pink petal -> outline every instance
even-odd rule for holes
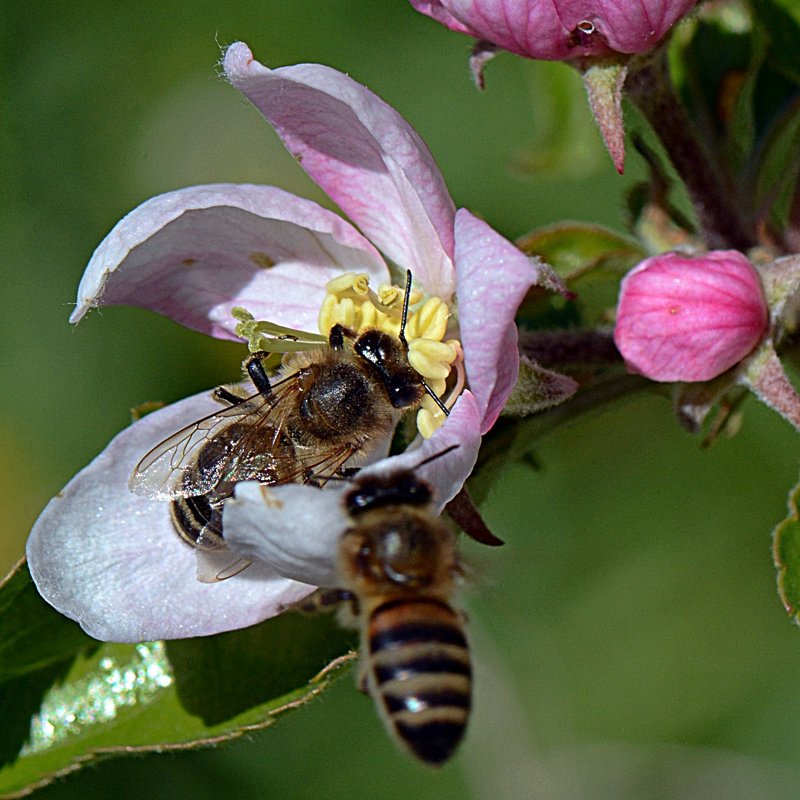
[[[453,205],[441,175],[423,141],[393,108],[344,74],[324,66],[307,64],[270,70],[254,60],[246,44],[236,42],[225,53],[224,66],[228,79],[258,107],[305,170],[391,260],[404,269],[409,268],[428,291],[446,299],[452,295]]]
[[[219,407],[205,392],[148,415],[119,434],[92,463],[74,477],[61,493],[49,503],[34,526],[27,544],[29,568],[40,594],[60,612],[79,622],[86,632],[100,640],[129,642],[190,637],[245,627],[277,614],[284,606],[305,597],[313,588],[286,580],[265,565],[254,564],[235,577],[214,584],[198,583],[195,552],[177,536],[170,521],[169,504],[134,496],[126,484],[135,465],[150,448],[185,425]]]
[[[349,522],[343,507],[343,485],[330,485],[324,489],[294,484],[264,488],[256,482],[244,482],[237,485],[234,499],[227,502],[222,519],[226,539],[239,555],[268,564],[287,578],[326,587],[339,585],[337,563],[339,541]],[[444,425],[418,449],[380,461],[362,470],[361,475],[388,474],[404,469],[412,469],[433,487],[438,512],[458,492],[474,466],[480,444],[480,415],[471,392],[465,392],[459,399]],[[419,468],[426,458],[440,453],[444,455]],[[443,453],[452,444],[458,444],[457,450]]]
[[[481,425],[482,417],[475,397],[471,391],[465,391],[459,398],[445,422],[428,440],[422,440],[421,446],[407,451],[397,456],[390,457],[362,470],[363,476],[391,474],[401,470],[410,470],[433,486],[436,510],[440,513],[446,504],[459,492],[475,465],[481,442]],[[421,466],[422,461],[442,453],[453,445],[457,445],[456,449]]]
[[[412,6],[418,11],[436,20],[451,30],[472,35],[475,35],[473,28],[459,21],[445,6],[441,0],[410,0]]]
[[[154,197],[132,211],[118,223],[98,247],[88,265],[78,290],[78,305],[70,320],[77,323],[93,306],[127,304],[149,308],[185,325],[220,338],[235,338],[231,307],[242,304],[258,318],[313,332],[317,330],[317,316],[327,280],[345,271],[367,272],[374,282],[387,282],[389,273],[378,251],[346,221],[317,204],[270,186],[218,184],[192,187]]]
[[[710,380],[730,368],[750,352],[762,337],[767,327],[768,311],[756,270],[744,255],[736,251],[714,251],[694,257],[668,253],[646,259],[627,274],[621,285],[614,339],[630,370],[657,381],[697,381]]]
[[[411,0],[412,5],[421,12],[436,19],[450,29],[466,33],[523,56],[540,59],[572,59],[588,55],[602,55],[612,51],[629,54],[648,51],[663,37],[671,26],[695,6],[696,0]],[[576,37],[575,32],[580,23],[589,23],[596,32]]]
[[[486,224],[464,209],[457,211],[455,226],[458,310],[461,339],[465,355],[465,365],[470,386],[482,416],[481,433],[488,431],[497,419],[517,380],[519,363],[514,316],[528,289],[537,281],[539,274],[535,262]]]

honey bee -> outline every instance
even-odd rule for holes
[[[220,386],[213,396],[227,407],[190,424],[149,451],[135,467],[128,484],[135,493],[171,503],[171,518],[177,534],[199,551],[198,579],[209,582],[228,578],[246,568],[248,561],[233,561],[224,540],[221,511],[239,481],[254,480],[269,485],[293,482],[322,483],[315,475],[335,474],[347,465],[361,462],[390,437],[403,412],[418,407],[427,391],[446,414],[448,410],[409,362],[405,331],[411,287],[411,275],[408,271],[399,336],[375,328],[356,334],[339,323],[332,326],[326,343],[292,353],[279,379],[271,384],[264,363],[273,353],[257,352],[244,361],[244,369],[258,392],[243,398]]]
[[[465,732],[471,705],[471,661],[461,613],[452,606],[455,580],[460,571],[453,532],[431,510],[432,493],[429,486],[406,469],[384,477],[357,477],[343,498],[350,523],[340,542],[338,560],[341,588],[323,594],[320,603],[349,600],[361,633],[361,685],[372,697],[388,732],[412,756],[431,766],[440,766],[450,758]]]

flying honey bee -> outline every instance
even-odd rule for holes
[[[411,289],[411,275],[408,271],[399,336],[375,328],[357,334],[340,324],[332,325],[326,344],[310,345],[310,350],[293,352],[277,382],[271,384],[264,363],[273,353],[257,351],[244,361],[244,369],[258,392],[243,398],[222,387],[214,391],[215,398],[228,406],[188,425],[146,453],[134,470],[128,483],[135,493],[171,503],[171,517],[177,533],[204,557],[199,560],[198,579],[211,582],[228,578],[246,568],[248,561],[233,561],[224,540],[221,511],[239,481],[254,480],[269,485],[297,482],[321,483],[315,475],[335,474],[347,465],[361,462],[390,437],[402,414],[419,406],[426,391],[447,415],[447,409],[409,362],[405,332]]]
[[[461,614],[451,604],[456,578],[460,573],[453,532],[431,510],[432,493],[429,486],[406,469],[384,477],[355,477],[353,487],[345,493],[344,503],[350,522],[340,541],[338,560],[341,589],[321,592],[318,604],[348,601],[361,632],[361,685],[372,697],[388,732],[406,752],[431,766],[440,766],[450,758],[465,732],[471,705],[471,662]]]

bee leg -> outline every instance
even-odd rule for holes
[[[358,474],[361,469],[360,467],[341,467],[336,471],[336,475],[343,478],[353,478]]]
[[[351,602],[353,598],[352,593],[346,590],[340,589],[320,589],[315,592],[303,600],[291,606],[294,609],[306,613],[311,613],[330,610],[337,607],[344,602]]]
[[[249,357],[245,362],[245,368],[249,376],[259,393],[269,399],[272,395],[272,388],[261,359],[270,355],[264,352],[256,352]]]
[[[214,399],[221,403],[226,403],[231,406],[235,406],[241,403],[245,398],[239,396],[224,387],[220,386],[215,389],[212,394]]]
[[[342,325],[338,323],[332,327],[329,334],[329,344],[332,349],[337,350],[342,350],[344,346],[345,329]]]
[[[321,480],[319,476],[316,475],[312,468],[308,468],[303,475],[303,483],[307,485],[312,486],[316,488],[322,488],[323,484],[323,480]]]
[[[359,666],[358,673],[356,677],[356,682],[358,690],[365,695],[370,695],[369,682],[368,666],[365,659],[361,659]]]

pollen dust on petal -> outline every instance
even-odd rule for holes
[[[269,269],[275,266],[276,262],[265,253],[260,251],[254,251],[249,254],[249,259],[257,266],[265,269]]]
[[[260,485],[260,491],[264,502],[267,507],[280,510],[284,505],[283,503],[267,485]]]
[[[186,258],[181,261],[181,264],[188,267],[188,266],[192,266],[197,263],[197,259],[193,258]]]

